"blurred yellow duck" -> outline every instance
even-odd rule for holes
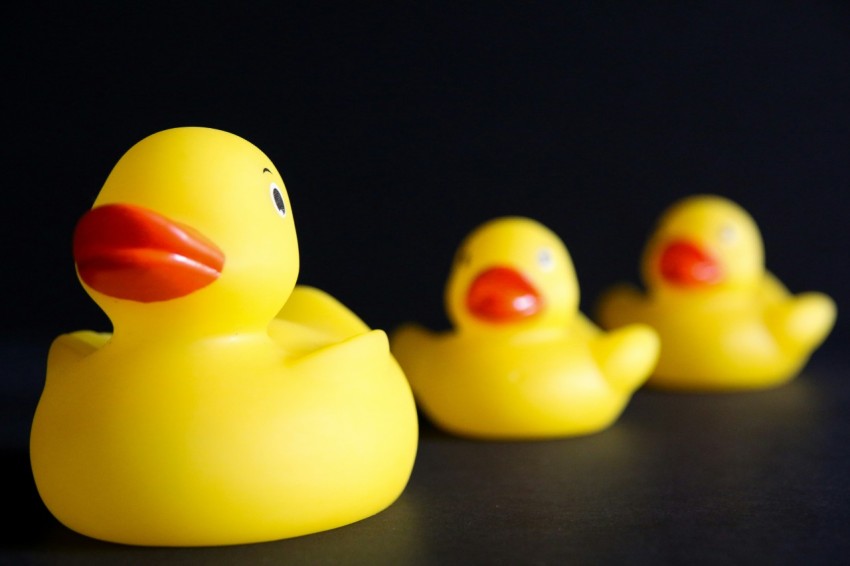
[[[647,293],[625,284],[614,287],[601,297],[598,306],[598,319],[603,327],[611,329],[639,322],[652,325],[661,337],[661,354],[656,370],[647,385],[663,388],[696,391],[728,391],[766,388],[779,385],[795,377],[832,328],[837,314],[834,302],[824,294],[813,292],[793,295],[771,274],[765,270],[762,239],[756,224],[748,213],[730,200],[716,195],[693,195],[673,204],[662,216],[643,253],[642,274]]]
[[[215,129],[187,127],[161,131],[138,142],[117,162],[90,211],[79,220],[72,247],[79,277],[86,291],[113,321],[113,334],[82,331],[57,337],[49,352],[46,383],[35,414],[31,434],[31,462],[37,488],[49,510],[69,528],[95,538],[134,545],[187,546],[236,544],[280,539],[338,527],[373,515],[393,503],[407,485],[419,440],[416,408],[408,382],[390,352],[385,332],[371,329],[343,306],[317,288],[295,287],[300,257],[289,198],[278,170],[261,151],[240,137]]]
[[[485,439],[535,439],[589,434],[606,428],[619,417],[635,389],[642,385],[657,360],[658,340],[654,330],[640,323],[611,333],[603,333],[578,311],[579,288],[571,259],[562,241],[544,225],[524,217],[501,217],[484,223],[468,236],[457,253],[445,291],[447,313],[455,328],[446,332],[433,332],[413,324],[404,325],[391,336],[391,348],[411,383],[416,398],[425,415],[437,426],[455,435]]]

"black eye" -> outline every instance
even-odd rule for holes
[[[284,217],[286,214],[286,208],[284,200],[281,192],[279,188],[273,181],[270,185],[270,192],[272,200],[277,210],[281,217]]]
[[[554,266],[555,261],[553,254],[551,250],[547,248],[541,248],[538,252],[537,257],[537,261],[541,268],[545,271],[551,270]]]
[[[727,224],[722,226],[718,234],[721,241],[728,244],[733,243],[737,238],[737,233],[733,225]]]

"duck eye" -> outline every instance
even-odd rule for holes
[[[737,234],[733,226],[727,224],[721,227],[718,235],[721,242],[727,243],[731,243],[735,241],[737,237]]]
[[[270,185],[270,194],[273,202],[280,216],[283,217],[286,215],[286,208],[284,200],[281,192],[279,188],[276,183],[272,182]]]
[[[549,248],[543,248],[538,251],[537,258],[538,263],[541,268],[545,271],[551,270],[554,266],[554,258],[552,253]]]

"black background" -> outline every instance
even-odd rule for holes
[[[260,147],[282,172],[292,200],[302,257],[301,282],[321,287],[341,299],[373,327],[389,329],[408,319],[444,327],[442,288],[459,239],[481,222],[502,214],[524,214],[545,223],[563,238],[574,258],[587,311],[607,284],[637,277],[638,254],[659,212],[676,198],[699,191],[726,195],[748,209],[763,230],[768,264],[793,291],[822,290],[843,301],[846,296],[850,154],[850,2],[714,2],[708,3],[542,2],[499,7],[484,3],[377,3],[373,5],[283,2],[274,7],[175,4],[165,10],[142,2],[121,10],[75,4],[60,10],[21,3],[4,17],[5,167],[3,219],[5,331],[48,341],[59,332],[109,325],[76,281],[69,245],[75,222],[90,206],[116,160],[136,142],[159,129],[197,124],[232,131]],[[834,338],[846,333],[841,315]]]
[[[850,3],[842,1],[662,3],[549,1],[498,6],[494,3],[316,3],[124,5],[19,3],[3,9],[2,57],[4,198],[2,207],[4,376],[7,408],[23,397],[4,434],[21,481],[28,482],[25,428],[43,378],[43,351],[58,333],[85,328],[108,329],[108,322],[77,282],[70,247],[74,223],[89,208],[114,163],[133,143],[161,129],[189,125],[216,127],[244,137],[262,149],[281,171],[293,203],[302,261],[300,281],[326,289],[374,327],[389,330],[409,319],[444,328],[442,290],[456,245],[473,227],[497,215],[520,214],[540,220],[561,236],[573,255],[587,313],[604,287],[623,279],[637,280],[638,254],[660,211],[682,195],[707,192],[725,195],[747,208],[762,229],[768,266],[795,292],[820,289],[838,301],[838,325],[814,360],[832,360],[800,378],[829,387],[797,385],[758,397],[692,398],[678,405],[661,395],[640,392],[619,425],[600,436],[557,444],[504,447],[454,442],[425,427],[422,448],[406,497],[372,522],[271,548],[302,559],[382,555],[408,562],[428,534],[435,562],[469,554],[491,563],[566,557],[638,559],[682,561],[693,544],[710,558],[748,557],[818,556],[819,543],[847,548],[847,420],[838,400],[850,400],[846,368],[850,161]],[[25,540],[91,560],[79,539],[43,534],[50,521],[29,484]],[[515,504],[515,514],[485,535],[498,544],[485,547],[446,530],[503,514]],[[541,522],[550,503],[553,517],[602,496],[611,515],[589,512],[554,530]],[[709,492],[700,491],[702,456],[717,453],[733,470]],[[480,465],[499,475],[500,500],[479,482]],[[462,489],[469,489],[496,507],[464,504]],[[217,554],[217,558],[266,559],[262,545],[244,555]],[[682,475],[667,489],[663,469],[668,465]],[[156,554],[120,554],[122,560],[144,562]],[[639,467],[637,490],[626,489],[635,462]],[[555,477],[556,464],[584,475]],[[810,482],[785,492],[802,476]],[[529,476],[529,462],[543,466]],[[610,503],[624,500],[619,514]]]

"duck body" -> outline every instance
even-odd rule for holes
[[[696,298],[685,296],[646,297],[633,290],[619,289],[608,297],[609,304],[601,316],[604,325],[613,328],[637,322],[648,324],[657,331],[662,343],[662,355],[647,385],[661,388],[700,391],[730,391],[767,388],[781,385],[794,378],[808,361],[814,346],[831,325],[834,309],[832,300],[818,293],[807,293],[800,296],[771,301],[745,293],[724,293]]]
[[[34,416],[30,442],[30,455],[36,486],[47,507],[60,522],[83,535],[117,543],[154,546],[212,546],[266,541],[306,534],[350,524],[385,509],[402,493],[412,469],[418,441],[416,410],[410,387],[389,349],[386,333],[372,329],[329,295],[312,287],[294,286],[298,258],[290,218],[260,212],[287,198],[268,199],[268,160],[246,141],[224,132],[202,128],[181,128],[156,134],[138,150],[157,161],[174,159],[170,146],[150,148],[153,142],[191,143],[192,152],[223,145],[238,163],[246,162],[262,184],[257,202],[243,206],[254,227],[218,235],[208,220],[201,232],[220,245],[224,258],[219,277],[182,277],[187,259],[158,271],[182,273],[173,284],[170,275],[148,275],[164,261],[156,251],[157,238],[143,251],[103,249],[104,234],[88,241],[82,221],[75,238],[83,240],[75,251],[82,284],[113,320],[113,333],[76,332],[58,337],[50,348],[45,385]],[[238,239],[264,223],[273,247],[267,251],[254,240],[266,271],[253,270],[252,257],[238,257]],[[155,222],[174,197],[180,202],[165,215],[173,220],[184,199],[179,184],[164,193],[141,193],[132,206],[156,207]],[[125,276],[148,278],[141,288],[119,284]],[[117,213],[127,223],[125,208],[106,208],[109,224]],[[172,222],[185,228],[193,219],[187,214]],[[113,196],[112,190],[111,178],[100,195]],[[239,190],[251,195],[251,177]],[[119,204],[96,202],[94,210]],[[273,185],[282,191],[282,181],[274,174]],[[122,165],[119,161],[116,177],[123,180]],[[220,168],[228,162],[212,159]],[[139,156],[131,149],[130,161]]]
[[[83,356],[62,355],[67,342],[79,340],[73,335],[60,338],[53,347],[47,379],[32,431],[33,464],[40,494],[54,515],[71,529],[98,539],[132,544],[182,546],[234,544],[290,537],[343,525],[374,514],[391,504],[400,495],[410,474],[416,444],[413,402],[400,370],[388,354],[386,338],[382,331],[373,331],[301,357],[291,356],[265,334],[212,337],[188,345],[169,340],[141,345],[117,338]],[[347,372],[333,366],[348,362]]]
[[[754,222],[740,207],[723,198],[710,195],[697,195],[676,204],[662,218],[645,251],[643,269],[647,292],[630,285],[619,285],[604,293],[599,302],[598,317],[601,325],[608,330],[635,323],[648,324],[658,332],[662,346],[659,361],[647,385],[666,389],[690,391],[734,391],[770,388],[787,382],[799,374],[814,350],[827,336],[835,321],[835,303],[827,296],[816,291],[792,295],[773,274],[763,269],[761,240]]]
[[[393,349],[408,378],[423,411],[438,427],[460,436],[489,439],[530,439],[575,436],[593,433],[607,428],[619,418],[634,391],[642,383],[654,361],[657,339],[649,328],[635,327],[629,331],[626,348],[634,351],[626,355],[636,363],[624,371],[622,382],[613,382],[603,371],[604,363],[595,356],[594,339],[572,336],[568,333],[529,333],[525,335],[468,336],[453,332],[436,333],[413,325],[400,328],[393,340]]]
[[[446,289],[447,309],[456,326],[446,332],[434,332],[412,323],[402,326],[392,335],[391,348],[408,378],[421,410],[439,427],[456,435],[484,439],[535,439],[581,435],[597,432],[611,425],[621,414],[633,393],[649,375],[658,354],[658,338],[651,328],[639,324],[605,334],[577,311],[578,291],[572,264],[565,247],[553,233],[535,221],[517,216],[491,220],[472,233],[461,247]]]

